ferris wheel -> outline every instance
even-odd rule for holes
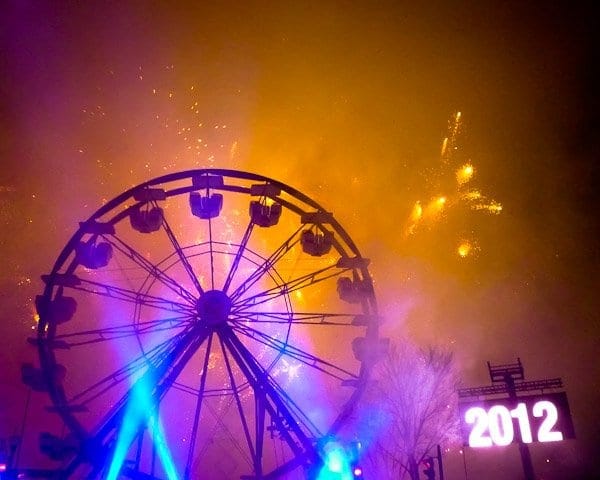
[[[43,276],[45,288],[35,301],[40,320],[35,340],[41,367],[27,367],[22,374],[27,384],[49,393],[53,407],[66,427],[61,435],[43,433],[40,446],[56,463],[57,478],[224,479],[311,478],[323,463],[323,440],[344,433],[367,382],[370,368],[387,344],[378,337],[378,312],[368,263],[335,217],[306,195],[276,180],[242,171],[203,169],[174,173],[147,181],[111,199],[80,225],[59,255],[50,273]]]

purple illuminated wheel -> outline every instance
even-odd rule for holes
[[[40,320],[36,340],[41,366],[23,373],[28,384],[49,391],[55,410],[67,427],[65,435],[43,434],[41,447],[55,462],[59,478],[116,478],[153,479],[304,478],[321,464],[321,439],[346,434],[345,427],[364,388],[368,372],[384,342],[378,339],[376,302],[367,262],[334,217],[305,195],[280,182],[246,172],[210,169],[180,172],[153,179],[127,191],[105,204],[79,227],[59,256],[50,274],[42,276],[47,287],[36,301]]]

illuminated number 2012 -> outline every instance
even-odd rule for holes
[[[504,405],[494,405],[487,411],[480,407],[472,407],[465,412],[465,420],[467,424],[474,424],[469,436],[469,447],[489,447],[493,445],[504,446],[513,442],[514,436],[513,418],[517,419],[523,442],[530,444],[533,440],[531,427],[525,403],[519,403],[515,409],[509,411]],[[537,431],[537,440],[541,442],[559,441],[563,439],[562,431],[552,431],[558,420],[558,412],[556,407],[551,401],[537,401],[533,406],[532,412],[534,417],[543,419]]]

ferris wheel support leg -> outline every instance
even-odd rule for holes
[[[256,361],[253,356],[230,329],[224,329],[219,332],[224,343],[250,383],[256,396],[260,398],[263,405],[263,426],[260,439],[264,433],[264,412],[268,412],[280,433],[297,458],[301,459],[305,463],[310,463],[314,461],[317,454],[312,442],[302,429],[271,383],[270,377]]]

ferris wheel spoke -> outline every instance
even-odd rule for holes
[[[178,316],[164,319],[141,322],[135,324],[121,325],[98,329],[80,331],[63,334],[55,335],[52,340],[55,341],[66,342],[65,348],[71,348],[91,344],[110,341],[135,336],[171,330],[180,328],[190,323],[191,317],[187,316]]]
[[[332,265],[281,284],[251,296],[240,299],[235,303],[232,309],[232,313],[239,313],[243,312],[249,308],[257,305],[262,304],[302,289],[322,282],[340,275],[346,271],[334,265]]]
[[[255,471],[259,468],[256,464],[256,450],[253,444],[245,412],[243,408],[234,375],[230,359],[222,339],[219,335],[219,341],[230,383],[233,393],[238,411],[244,434],[254,465]]]
[[[226,294],[230,286],[234,276],[238,268],[245,251],[253,229],[254,222],[250,219],[241,242],[239,246],[229,271],[225,282],[222,291]]]
[[[216,423],[214,431],[216,431],[218,425],[223,431],[236,449],[238,451],[249,466],[253,467],[252,459],[248,456],[248,452],[246,452],[231,432],[223,420],[228,414],[234,399],[230,399],[224,408],[219,412],[209,403],[206,404],[208,410],[214,418]],[[209,444],[205,444],[205,450],[208,445]],[[204,451],[199,454],[202,455]]]
[[[147,366],[160,357],[163,352],[168,350],[170,344],[174,344],[178,337],[171,337],[131,360],[120,368],[106,375],[95,383],[80,392],[73,395],[68,403],[76,403],[85,405],[94,400],[112,388],[135,375],[141,369]]]
[[[248,310],[244,310],[238,314],[232,315],[231,319],[235,322],[250,323],[282,324],[305,325],[321,325],[349,327],[358,324],[354,320],[358,314],[347,313],[309,312],[277,312]]]
[[[78,279],[79,283],[70,287],[72,289],[87,293],[106,297],[135,304],[173,312],[177,312],[183,314],[193,314],[194,310],[191,305],[177,302],[145,293],[138,292],[124,288],[84,279]]]
[[[312,433],[314,437],[321,437],[322,435],[319,428],[313,422],[303,411],[285,390],[273,376],[269,376],[269,380],[277,391],[280,396],[294,413],[297,419],[301,419],[301,421]]]
[[[196,300],[193,294],[182,285],[162,270],[147,259],[121,239],[115,235],[103,235],[103,238],[124,255],[130,259],[145,271],[179,296],[186,299],[192,303]]]
[[[185,479],[189,479],[197,436],[202,404],[203,402],[210,355],[213,335],[211,332],[208,337],[201,376],[199,389],[196,402],[196,407],[192,430],[191,433],[191,437],[184,477]]]
[[[175,380],[171,388],[194,396],[198,396],[198,389],[194,387],[189,386]],[[227,395],[231,392],[229,388],[205,388],[204,397],[215,397]]]
[[[175,251],[191,280],[200,295],[203,293],[203,289],[189,261],[172,230],[167,220],[165,215],[163,215],[162,220],[162,225]]]
[[[299,237],[298,235],[302,229],[302,225],[268,257],[259,265],[257,267],[248,277],[230,296],[231,300],[235,303],[239,297],[247,291],[270,271],[274,265],[282,259],[299,241]]]
[[[232,328],[237,332],[262,344],[269,347],[275,351],[294,359],[312,368],[342,381],[351,379],[355,381],[358,377],[351,372],[339,366],[318,357],[288,343],[277,339],[250,327],[242,325],[237,325]]]

